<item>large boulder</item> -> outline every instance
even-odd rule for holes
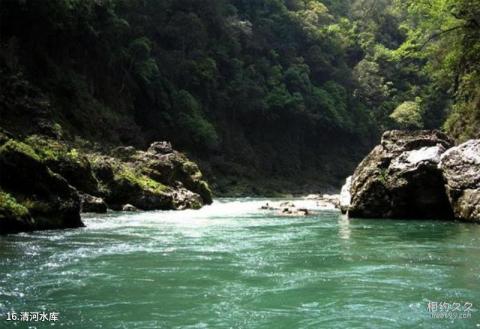
[[[446,190],[452,206],[455,217],[462,220],[480,222],[480,139],[469,141],[456,147],[454,147],[445,152],[441,157],[440,167],[446,182]]]
[[[173,201],[171,188],[145,175],[138,170],[130,163],[121,161],[112,157],[96,155],[91,157],[92,169],[100,183],[100,195],[113,210],[122,210],[123,205],[130,204],[141,210],[174,209]]]
[[[203,176],[197,164],[191,161],[183,154],[172,149],[170,143],[166,142],[153,142],[147,151],[138,151],[132,156],[130,160],[138,171],[151,178],[164,184],[171,186],[180,183],[184,187],[194,193],[200,195],[203,204],[212,204],[212,193],[207,183],[203,180]]]
[[[453,141],[446,135],[438,131],[417,131],[413,132],[399,131],[387,131],[382,137],[381,144],[375,147],[372,151],[360,164],[353,175],[350,189],[351,201],[348,211],[350,217],[387,218],[449,219],[454,217],[444,186],[444,181],[442,173],[438,166],[442,154],[449,148],[453,146]]]
[[[0,148],[0,184],[2,195],[0,202],[0,233],[5,233],[45,229],[68,228],[80,227],[84,225],[80,218],[80,199],[77,191],[61,176],[51,171],[30,146],[9,138]]]
[[[141,210],[200,208],[204,204],[212,204],[212,195],[207,183],[203,179],[202,173],[196,164],[188,159],[185,155],[174,150],[169,142],[153,142],[147,151],[136,150],[132,147],[118,147],[112,150],[111,156],[99,155],[90,155],[90,160],[94,174],[99,183],[99,190],[98,195],[104,198],[108,205],[115,210],[121,210],[123,205],[128,203]]]

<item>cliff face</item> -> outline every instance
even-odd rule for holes
[[[80,211],[105,212],[108,207],[115,210],[196,209],[212,202],[211,192],[197,165],[189,160],[185,155],[172,149],[171,144],[164,142],[153,143],[147,151],[141,151],[131,147],[116,149],[107,154],[84,149],[74,148],[63,141],[37,135],[32,135],[21,141],[8,134],[0,133],[0,233],[6,233],[35,230],[79,227],[83,225],[80,218]]]

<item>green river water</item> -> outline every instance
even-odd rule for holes
[[[157,212],[85,216],[86,229],[26,233],[0,237],[0,328],[275,328],[480,328],[480,225],[431,221],[375,220],[349,220],[332,210],[321,210],[314,216],[298,218],[277,216],[273,213],[257,210],[266,200],[252,199],[222,199],[198,211]],[[58,312],[58,321],[8,321],[7,315],[14,312]],[[315,208],[314,201],[297,201],[300,205]],[[442,309],[449,319],[432,318],[432,314],[441,315],[440,305]]]

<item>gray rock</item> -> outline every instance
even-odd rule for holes
[[[455,217],[462,220],[480,222],[480,139],[469,141],[456,147],[451,148],[441,156],[439,167],[443,171],[443,176],[446,182],[446,188],[453,210]]]
[[[168,154],[173,152],[173,149],[171,143],[166,141],[158,141],[151,144],[148,150],[148,152],[156,154]]]
[[[438,131],[417,131],[413,132],[399,131],[389,131],[383,134],[381,144],[375,147],[372,151],[360,164],[353,175],[350,189],[351,201],[348,211],[350,217],[389,218],[413,218],[450,219],[454,217],[444,186],[444,181],[442,173],[438,166],[441,155],[447,149],[453,146],[453,141],[446,135]]]
[[[175,207],[175,209],[179,210],[188,209],[197,209],[201,208],[203,203],[202,199],[199,194],[190,191],[182,187],[180,187],[174,191],[172,195],[173,199],[173,203]]]
[[[295,207],[285,207],[287,208],[282,208],[277,214],[278,216],[287,217],[301,217],[310,215],[310,213],[308,209],[302,208],[298,209]]]
[[[135,212],[139,210],[134,206],[130,204],[126,204],[122,206],[122,211],[129,212]]]
[[[93,196],[88,194],[80,194],[81,202],[81,211],[83,212],[102,213],[106,213],[108,208],[106,203],[105,202],[102,198]]]

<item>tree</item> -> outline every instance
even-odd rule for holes
[[[390,116],[391,119],[400,127],[404,129],[419,129],[423,127],[422,112],[421,108],[418,102],[411,101],[407,101],[398,106]]]

